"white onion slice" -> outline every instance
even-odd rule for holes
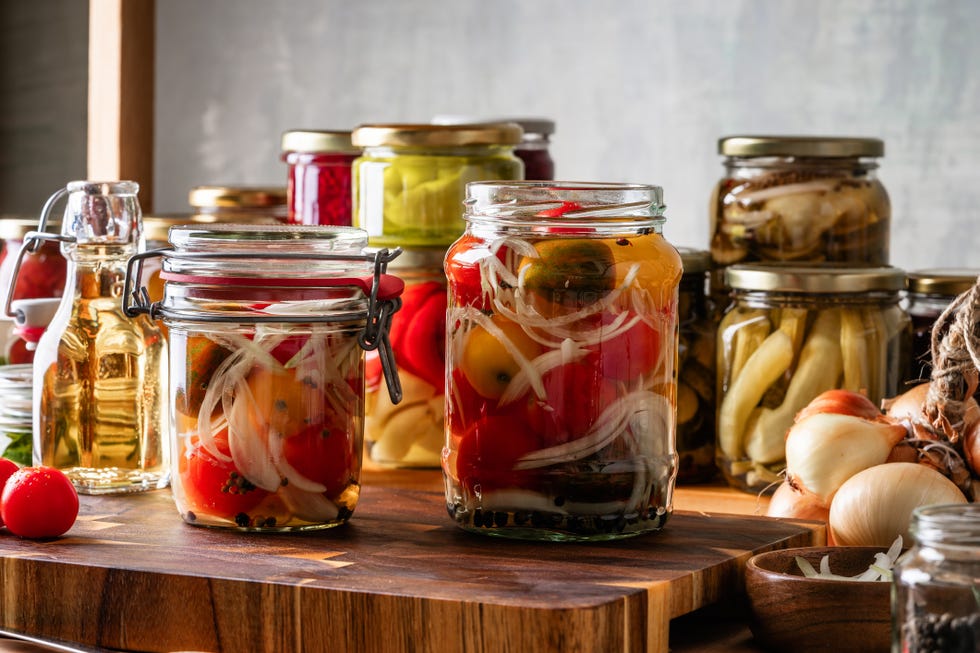
[[[336,504],[321,493],[308,492],[287,485],[280,488],[279,495],[293,514],[303,520],[311,522],[326,522],[336,519],[340,513]]]

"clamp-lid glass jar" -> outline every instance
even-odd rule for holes
[[[288,222],[294,224],[349,226],[352,222],[352,164],[360,154],[360,149],[351,144],[351,131],[319,130],[292,130],[284,133],[281,140],[282,160],[288,164],[287,188]]]
[[[16,281],[16,287],[11,290],[10,285],[12,273],[25,237],[28,233],[38,229],[38,219],[0,218],[0,238],[2,242],[0,254],[0,305],[5,304],[8,292],[12,292],[11,300],[62,297],[66,283],[67,271],[67,260],[62,254],[57,241],[50,240],[40,243],[36,251],[29,251],[24,253]],[[52,228],[57,228],[61,223],[53,221]]]
[[[524,177],[523,163],[514,155],[514,148],[522,139],[522,129],[515,123],[477,125],[386,124],[362,125],[352,132],[352,143],[364,148],[363,155],[354,162],[354,226],[367,230],[372,246],[448,247],[463,231],[462,205],[467,182],[486,180],[518,180]]]
[[[779,479],[778,473],[785,467],[784,437],[798,412],[820,393],[836,388],[864,393],[874,404],[898,394],[900,383],[906,378],[910,332],[908,315],[900,304],[900,292],[905,286],[905,272],[891,267],[854,268],[833,265],[807,266],[756,263],[735,265],[726,269],[725,280],[732,293],[732,301],[717,330],[718,415],[716,424],[718,465],[731,485],[751,491],[760,491]]]
[[[980,562],[980,503],[922,506],[913,512],[910,530],[915,544],[900,560],[893,572],[892,599],[893,645],[891,650],[912,653],[974,653],[980,649]]]
[[[677,423],[678,483],[695,483],[710,480],[717,472],[714,453],[715,429],[715,324],[707,293],[707,275],[710,265],[710,254],[706,251],[679,247],[684,269],[679,292],[679,341],[677,405]]]
[[[401,308],[389,335],[392,350],[398,365],[403,398],[400,404],[393,404],[381,384],[382,376],[379,358],[374,351],[367,354],[367,371],[365,438],[369,455],[374,462],[401,467],[439,467],[444,440],[446,306],[447,302],[446,278],[443,270],[444,248],[405,248],[399,257],[389,264],[389,270],[405,282]]]
[[[980,280],[980,270],[962,269],[928,269],[908,273],[907,309],[912,322],[912,339],[909,381],[929,380],[931,372],[931,347],[932,331],[936,321],[957,296],[970,290]]]
[[[196,214],[203,216],[200,221],[211,221],[228,223],[285,222],[287,217],[287,188],[279,187],[222,186],[197,186],[189,192],[188,201]]]
[[[392,252],[364,253],[366,234],[353,228],[304,226],[215,224],[171,228],[169,250],[130,258],[130,277],[138,287],[140,274],[133,275],[134,264],[150,256],[163,256],[164,300],[150,304],[142,293],[125,292],[127,314],[147,313],[163,319],[169,330],[171,451],[176,464],[171,482],[178,511],[187,523],[251,530],[289,531],[327,528],[346,522],[358,500],[364,413],[364,350],[381,346],[381,358],[395,403],[400,399],[386,336],[402,287],[400,280],[384,273]]]
[[[614,539],[660,529],[670,516],[677,461],[675,441],[678,285],[682,274],[680,255],[662,236],[663,209],[661,188],[642,185],[552,182],[480,182],[467,185],[466,231],[445,257],[448,283],[446,441],[443,457],[448,512],[460,528],[491,535],[548,540]]]
[[[888,195],[876,175],[877,161],[884,153],[883,141],[871,138],[807,137],[800,136],[731,136],[719,140],[718,151],[725,156],[725,175],[715,187],[711,204],[711,256],[717,267],[740,262],[769,261],[802,263],[827,261],[861,265],[887,265],[889,261],[890,207]]]

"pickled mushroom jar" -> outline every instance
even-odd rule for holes
[[[367,452],[374,462],[399,467],[439,468],[444,441],[445,369],[445,348],[447,291],[443,262],[446,251],[442,248],[405,248],[399,257],[389,264],[389,270],[404,281],[405,289],[402,295],[402,304],[389,336],[392,350],[398,365],[403,398],[399,404],[394,404],[382,384],[382,369],[377,352],[368,352],[366,359],[366,402],[365,439]]]
[[[615,539],[661,529],[671,513],[677,462],[675,439],[678,288],[682,272],[680,255],[662,236],[663,209],[661,188],[647,185],[551,182],[480,182],[467,185],[466,232],[447,252],[445,267],[448,280],[446,438],[442,461],[448,513],[460,528],[489,535],[558,541]]]
[[[283,187],[221,186],[196,186],[188,193],[188,201],[197,216],[201,216],[195,220],[201,222],[248,223],[264,222],[273,223],[285,222],[287,217],[287,189]]]
[[[282,160],[288,164],[287,189],[288,223],[296,224],[350,226],[352,222],[352,164],[360,154],[360,149],[352,145],[350,131],[321,130],[292,130],[284,133],[281,140]]]
[[[162,319],[169,330],[171,451],[174,462],[172,490],[180,516],[190,524],[258,531],[316,530],[340,525],[350,518],[359,497],[364,413],[364,350],[379,347],[393,401],[400,400],[386,335],[402,289],[401,281],[385,273],[386,265],[398,252],[365,253],[366,233],[347,227],[217,224],[178,226],[170,229],[171,249],[130,259],[131,279],[138,260],[163,254],[164,299],[150,304],[140,293],[125,293],[127,314],[147,313]]]
[[[844,389],[864,394],[877,406],[883,398],[896,396],[907,374],[910,327],[909,317],[900,303],[900,292],[905,286],[905,272],[891,267],[848,267],[836,265],[794,265],[757,263],[733,265],[726,270],[725,279],[733,298],[717,330],[718,411],[716,425],[716,454],[719,467],[731,486],[754,492],[775,486],[785,465],[785,436],[798,412],[820,393],[833,389]]]
[[[448,247],[465,229],[461,209],[467,182],[486,180],[523,180],[523,163],[514,155],[514,148],[522,139],[522,129],[514,123],[476,125],[387,124],[363,125],[352,131],[352,143],[363,148],[363,154],[354,162],[354,192],[353,223],[368,232],[370,244],[380,246],[426,247]]]
[[[912,325],[912,340],[909,381],[926,381],[930,379],[932,366],[931,351],[932,331],[936,321],[957,296],[972,289],[980,276],[980,270],[962,269],[928,269],[909,273],[906,302]],[[980,394],[980,389],[975,395]]]
[[[677,402],[677,451],[679,459],[678,483],[696,483],[710,480],[717,472],[714,453],[715,425],[715,325],[707,291],[707,273],[710,267],[710,254],[706,251],[679,247],[684,269],[679,292],[679,342]]]
[[[711,202],[710,249],[713,263],[719,268],[741,262],[769,261],[803,263],[828,261],[857,265],[887,265],[889,260],[890,206],[888,195],[876,175],[877,161],[884,153],[883,141],[871,138],[809,137],[799,136],[731,136],[719,140],[718,152],[725,156],[725,176],[716,184]]]

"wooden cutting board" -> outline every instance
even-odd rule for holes
[[[743,563],[754,552],[823,542],[823,525],[720,514],[676,512],[662,532],[613,543],[589,544],[524,543],[462,532],[449,521],[441,493],[418,489],[366,486],[351,523],[337,529],[307,534],[244,534],[184,525],[167,491],[120,497],[82,497],[80,519],[66,536],[48,541],[25,541],[3,532],[0,536],[0,623],[6,629],[121,650],[243,652],[452,651],[667,651],[669,620],[741,592]]]

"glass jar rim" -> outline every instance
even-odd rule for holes
[[[816,136],[774,136],[736,135],[721,138],[718,142],[718,152],[723,155],[734,157],[788,156],[824,158],[847,157],[884,157],[884,141],[876,138]]]
[[[955,503],[923,506],[913,510],[910,531],[915,539],[926,544],[940,544],[974,549],[980,546],[980,503]]]
[[[524,132],[519,125],[512,123],[446,125],[395,123],[389,124],[367,124],[359,126],[352,132],[352,142],[355,146],[364,147],[389,146],[411,146],[449,147],[472,145],[515,145],[521,142]]]
[[[903,270],[890,266],[870,267],[852,266],[830,263],[805,265],[773,263],[734,264],[725,269],[725,284],[735,291],[777,292],[822,294],[879,291],[898,292],[906,288],[906,276]]]
[[[281,136],[281,152],[337,153],[356,154],[360,153],[360,148],[354,146],[351,139],[352,131],[332,130],[295,129],[286,131]]]
[[[137,182],[124,180],[116,181],[102,181],[76,180],[68,183],[65,188],[68,193],[85,192],[86,194],[99,195],[136,195],[139,190],[139,185]]]

